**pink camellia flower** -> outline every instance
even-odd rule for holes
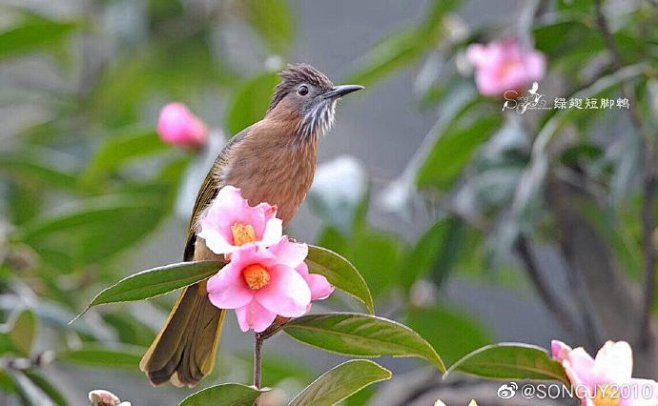
[[[208,129],[205,123],[191,112],[186,105],[176,102],[168,104],[161,109],[157,128],[161,139],[167,143],[174,145],[192,148],[197,148],[205,145],[208,135]]]
[[[309,273],[307,264],[303,262],[296,269],[298,273],[302,276],[310,288],[312,301],[323,300],[330,296],[333,292],[334,288],[323,275]]]
[[[622,341],[616,342],[608,341],[599,351],[594,359],[581,347],[573,349],[561,341],[553,340],[552,345],[552,356],[563,365],[569,379],[581,401],[581,406],[653,406],[658,405],[658,383],[652,380],[631,378],[633,365],[632,350],[628,343]]]
[[[475,67],[475,79],[479,92],[486,96],[502,96],[506,91],[511,90],[519,91],[533,81],[541,80],[544,76],[546,63],[544,55],[538,51],[530,49],[528,50],[522,49],[517,41],[511,40],[502,42],[492,42],[486,45],[478,44],[470,45],[467,51],[467,58]]]
[[[248,201],[242,197],[239,189],[232,186],[224,186],[201,216],[199,221],[200,229],[199,236],[204,239],[207,247],[217,254],[230,254],[246,244],[258,244],[268,247],[279,242],[282,236],[282,220],[276,218],[276,208],[266,203],[261,203],[254,207],[249,206]]]
[[[308,247],[304,244],[290,242],[285,235],[278,243],[268,248],[261,245],[252,244],[242,247],[232,253],[230,262],[219,272],[208,280],[207,288],[210,301],[217,307],[223,309],[235,309],[241,331],[252,329],[257,332],[262,332],[273,323],[277,315],[285,317],[298,317],[306,313],[312,297],[309,285],[296,269],[302,264],[308,252]]]

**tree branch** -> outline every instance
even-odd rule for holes
[[[643,198],[641,212],[641,222],[642,228],[645,272],[644,281],[644,291],[639,330],[639,343],[644,348],[648,348],[653,339],[651,324],[653,305],[655,299],[656,283],[656,271],[657,254],[653,236],[656,219],[654,214],[657,180],[654,162],[656,158],[655,141],[648,136],[643,136],[642,148],[644,152],[642,170],[642,188]],[[616,69],[621,69],[624,64],[620,51],[611,32],[607,21],[603,12],[601,0],[594,0],[598,26],[603,36],[606,46],[612,55],[613,63]],[[629,100],[629,110],[631,122],[638,133],[642,136],[642,123],[641,116],[637,108],[637,99],[633,89],[628,83],[622,83],[622,94]]]
[[[578,325],[574,320],[562,302],[555,298],[548,285],[543,279],[539,268],[531,251],[530,244],[526,236],[521,235],[516,240],[514,246],[515,250],[523,263],[528,274],[539,295],[548,309],[555,317],[562,326],[568,331],[579,331],[580,329]]]

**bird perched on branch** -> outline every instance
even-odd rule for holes
[[[324,74],[307,64],[290,65],[282,74],[264,119],[242,131],[231,139],[219,155],[199,190],[190,223],[184,254],[184,261],[209,260],[223,260],[223,256],[213,253],[199,236],[197,219],[223,186],[231,185],[241,189],[242,194],[252,206],[264,202],[278,206],[277,214],[285,227],[295,215],[304,200],[313,180],[317,161],[317,150],[320,136],[330,129],[333,123],[336,103],[339,98],[364,88],[356,85],[335,86]],[[205,280],[185,289],[176,303],[165,325],[141,360],[140,368],[154,385],[170,382],[177,386],[194,386],[213,369],[226,310],[221,310],[212,305],[208,298]]]

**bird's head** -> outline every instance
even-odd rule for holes
[[[281,75],[282,80],[278,85],[268,110],[268,114],[285,120],[298,123],[298,132],[301,137],[309,138],[321,135],[328,131],[333,124],[336,103],[339,98],[350,93],[363,89],[362,85],[348,85],[336,86],[329,80],[327,76],[308,64],[288,65]]]

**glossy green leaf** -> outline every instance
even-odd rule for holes
[[[40,152],[40,151],[29,150],[15,153],[0,154],[0,174],[13,176],[20,181],[38,182],[39,185],[43,184],[49,187],[57,187],[69,191],[77,191],[77,178],[72,167],[63,163],[61,159],[54,161],[47,151]]]
[[[309,250],[306,262],[309,268],[309,272],[319,274],[325,276],[330,283],[337,288],[342,290],[364,303],[370,313],[374,315],[374,303],[370,292],[364,279],[352,264],[346,259],[337,253],[321,247],[309,245]]]
[[[154,229],[165,214],[166,205],[163,205],[163,195],[142,196],[135,192],[135,196],[108,196],[84,202],[80,207],[73,208],[57,214],[47,214],[42,217],[34,219],[25,225],[15,237],[29,244],[40,253],[47,253],[61,252],[83,264],[104,260],[130,247]]]
[[[431,186],[443,190],[450,188],[473,157],[475,153],[489,138],[499,126],[501,119],[500,115],[479,118],[470,125],[463,127],[453,125],[437,139],[429,155],[423,164],[417,175],[417,183],[419,187]]]
[[[442,307],[422,308],[414,307],[409,310],[406,323],[410,327],[426,338],[429,343],[441,353],[441,357],[449,364],[455,362],[470,352],[493,342],[492,335],[479,323],[467,314],[455,310]]]
[[[24,356],[29,357],[31,354],[37,331],[37,319],[35,313],[31,309],[27,309],[20,312],[20,313],[15,320],[11,329],[8,334],[15,348]]]
[[[164,294],[193,284],[205,279],[215,274],[225,265],[221,261],[196,261],[194,262],[185,262],[172,264],[139,272],[122,279],[115,284],[99,293],[89,304],[88,308],[96,305],[121,302],[141,300]]]
[[[356,232],[345,253],[359,271],[367,283],[373,295],[377,297],[385,293],[392,288],[394,282],[398,277],[397,273],[400,269],[400,263],[404,246],[404,241],[392,234],[383,232],[365,227]]]
[[[453,372],[457,371],[486,378],[500,379],[557,380],[569,384],[569,380],[561,364],[550,358],[549,354],[542,348],[526,344],[508,343],[502,343],[487,346],[479,349],[467,355],[452,365],[444,375],[446,377]]]
[[[308,386],[289,403],[289,406],[304,406],[308,405],[319,406],[331,406],[347,398],[353,394],[370,385],[377,382],[390,379],[393,375],[390,371],[371,361],[367,360],[350,360],[335,367],[322,375]]]
[[[270,390],[266,389],[257,389],[253,387],[235,383],[228,383],[212,386],[189,396],[179,403],[179,406],[204,406],[208,405],[219,406],[252,406],[260,395]]]
[[[34,15],[21,23],[5,31],[0,33],[0,59],[18,55],[34,51],[59,44],[62,39],[73,32],[77,24],[70,22],[58,22]]]
[[[138,371],[140,361],[147,348],[124,345],[117,347],[108,347],[97,345],[87,345],[79,349],[72,350],[58,354],[57,358],[61,361],[73,364],[92,367],[122,369]]]
[[[346,355],[366,357],[377,357],[387,355],[398,357],[416,357],[425,359],[434,364],[439,370],[444,371],[445,367],[440,357],[428,342],[417,333],[408,327],[394,321],[379,317],[370,315],[350,313],[308,315],[291,320],[284,328],[285,333],[302,342],[328,351]]]
[[[409,290],[419,278],[431,276],[438,286],[449,273],[461,250],[464,226],[463,222],[457,218],[448,218],[437,222],[424,233],[413,248],[401,262],[400,278],[402,285]]]
[[[275,87],[278,82],[278,76],[272,72],[268,72],[247,81],[240,87],[234,97],[227,114],[227,125],[229,134],[234,135],[253,124],[261,120],[264,116],[266,112]]]
[[[170,147],[162,142],[153,128],[149,127],[147,128],[132,128],[121,130],[116,134],[110,135],[94,156],[87,168],[83,174],[83,182],[92,183],[105,176],[107,176],[124,164],[131,162],[144,157],[151,156],[163,151],[167,151]]]
[[[37,387],[45,394],[46,394],[55,405],[60,406],[66,406],[70,404],[64,397],[60,391],[43,375],[37,371],[33,369],[30,369],[22,371],[25,376]]]

